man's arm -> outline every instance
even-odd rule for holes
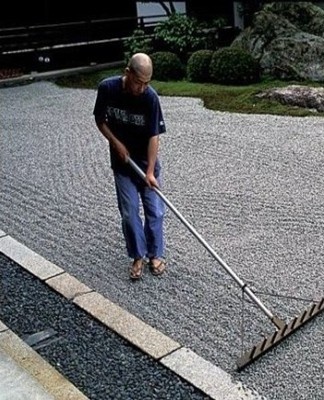
[[[99,130],[103,135],[109,142],[111,147],[121,159],[125,162],[126,162],[129,155],[129,153],[127,149],[122,142],[119,141],[112,132],[107,125],[105,121],[102,121],[96,118],[96,124]]]

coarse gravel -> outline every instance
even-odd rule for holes
[[[235,363],[241,352],[244,332],[244,348],[249,348],[275,329],[267,317],[250,301],[242,296],[240,287],[169,209],[165,223],[166,252],[168,271],[162,278],[156,278],[147,273],[140,282],[130,282],[128,275],[129,260],[126,256],[109,163],[109,150],[106,142],[95,126],[92,111],[96,94],[95,90],[60,88],[52,82],[41,81],[25,85],[0,89],[1,143],[1,175],[0,228],[36,252],[64,269],[95,290],[232,375],[237,380],[269,400],[323,399],[324,375],[323,314],[319,316],[263,357],[238,374]],[[282,318],[288,320],[301,312],[311,301],[324,296],[323,245],[323,207],[324,123],[321,117],[291,117],[222,113],[206,109],[200,99],[175,97],[161,97],[168,132],[161,136],[160,156],[163,167],[163,192],[167,197],[235,273],[254,290],[264,304]]]
[[[175,374],[156,360],[143,353],[62,296],[52,290],[44,283],[23,269],[13,261],[0,254],[1,293],[0,298],[1,305],[0,312],[0,317],[11,329],[84,394],[90,399],[103,400],[138,400],[172,400],[176,399],[197,400],[210,400],[208,396]],[[21,398],[28,398],[21,394]]]

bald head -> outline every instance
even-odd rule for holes
[[[143,53],[135,53],[130,59],[127,67],[134,71],[137,75],[141,76],[145,76],[145,77],[150,79],[152,75],[153,71],[152,61],[150,57],[147,54]]]

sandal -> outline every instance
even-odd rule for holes
[[[165,272],[166,266],[166,261],[157,259],[155,260],[159,262],[156,264],[154,264],[153,259],[151,259],[149,264],[151,273],[156,276],[161,275]]]
[[[142,278],[144,271],[145,267],[145,263],[144,259],[135,259],[130,269],[130,278],[133,280],[137,280],[141,278]]]

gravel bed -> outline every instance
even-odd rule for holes
[[[45,359],[86,395],[90,399],[102,400],[115,399],[171,400],[178,399],[206,400],[211,399],[158,362],[148,357],[64,298],[58,294],[0,253],[0,271],[2,279],[0,301],[1,301],[0,318],[6,325],[29,344]],[[35,339],[35,335],[46,337],[43,341]]]
[[[109,151],[106,141],[96,129],[92,113],[96,94],[94,90],[63,89],[50,82],[38,82],[27,85],[1,89],[1,177],[0,228],[30,248],[61,267],[97,291],[232,375],[237,380],[270,400],[323,399],[324,346],[323,337],[324,317],[320,315],[272,351],[241,372],[236,372],[236,359],[241,355],[243,330],[246,350],[276,328],[256,306],[246,299],[242,300],[241,289],[169,209],[167,214],[165,230],[168,271],[161,279],[147,273],[141,282],[130,282],[128,276],[129,260],[126,256],[109,163]],[[253,289],[262,302],[276,314],[287,321],[324,294],[323,245],[324,201],[324,154],[323,119],[315,116],[306,118],[222,113],[205,109],[200,99],[173,97],[161,97],[168,132],[162,136],[160,156],[164,170],[163,192],[237,275]]]

